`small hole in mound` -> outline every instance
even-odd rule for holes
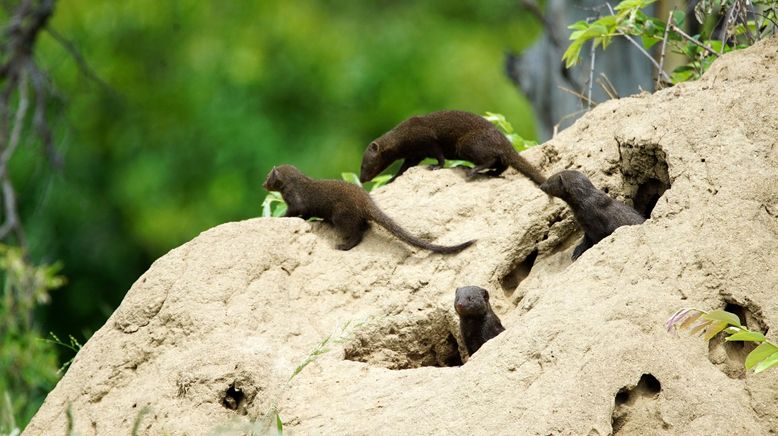
[[[730,302],[725,305],[724,311],[726,311],[735,314],[739,319],[743,327],[748,328],[748,321],[746,313],[746,309],[742,306],[735,303]]]
[[[668,185],[656,179],[652,178],[639,185],[633,200],[634,207],[638,212],[646,218],[650,218],[651,213],[660,198],[668,188]]]
[[[632,387],[627,386],[620,389],[615,397],[611,423],[613,435],[626,434],[656,434],[651,430],[667,429],[671,426],[663,420],[656,400],[661,389],[661,383],[651,374],[645,373],[640,378],[637,384]]]
[[[646,396],[652,396],[658,394],[661,390],[661,383],[651,374],[643,374],[637,386],[637,391]]]
[[[625,404],[629,401],[630,397],[630,390],[625,388],[622,388],[617,394],[615,398],[615,404],[618,405]]]
[[[440,309],[425,313],[415,313],[410,316],[385,318],[374,324],[366,325],[356,332],[353,339],[344,346],[344,356],[346,360],[358,361],[385,368],[398,370],[428,366],[437,367],[461,366],[463,362],[458,342],[450,330],[449,314],[445,310]]]
[[[619,148],[621,159],[620,169],[627,189],[626,194],[632,197],[634,207],[644,218],[649,218],[654,207],[665,191],[671,188],[666,154],[660,144],[644,140],[626,140],[622,138],[616,138]]]
[[[537,248],[526,257],[512,266],[508,273],[504,275],[500,281],[501,286],[507,297],[510,297],[522,281],[528,277],[534,264],[538,254]]]
[[[227,409],[236,411],[244,408],[245,396],[241,389],[236,387],[233,382],[228,388],[224,394],[222,401],[222,405]]]
[[[726,341],[726,334],[721,333],[709,341],[708,346],[708,359],[727,376],[734,379],[744,379],[746,372],[744,366],[745,360],[749,353],[755,349],[757,345],[756,343],[740,341]],[[750,330],[765,333],[767,329],[764,323],[761,319],[761,314],[754,314],[749,308],[737,303],[733,301],[727,301],[723,310],[736,315],[739,319],[742,326]],[[758,312],[758,308],[753,308]]]

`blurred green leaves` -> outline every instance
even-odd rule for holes
[[[273,165],[290,162],[314,178],[332,177],[357,169],[362,152],[369,142],[408,116],[446,108],[483,112],[486,108],[508,114],[517,132],[528,138],[534,134],[531,110],[502,73],[503,49],[521,49],[537,35],[533,18],[521,15],[515,2],[500,0],[495,2],[426,0],[383,3],[319,0],[242,2],[137,0],[130,2],[66,1],[57,10],[51,26],[71,41],[111,91],[85,78],[68,52],[47,34],[40,36],[38,56],[64,99],[50,108],[56,136],[67,161],[63,173],[54,174],[41,161],[34,140],[20,150],[12,171],[22,198],[41,200],[21,205],[34,258],[64,259],[70,283],[56,297],[58,310],[47,313],[51,327],[61,335],[93,331],[108,317],[130,285],[154,259],[206,229],[222,223],[254,216],[265,195],[259,181]],[[283,214],[278,200],[270,199],[271,214]]]
[[[29,262],[20,248],[0,244],[0,274],[3,284],[0,290],[0,434],[10,434],[23,427],[36,411],[58,378],[56,353],[52,345],[40,340],[41,330],[39,325],[33,318],[34,312],[43,304],[49,302],[49,293],[65,284],[64,278],[58,274],[61,269],[61,264],[50,264],[35,265]]]

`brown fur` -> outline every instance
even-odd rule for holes
[[[365,151],[362,162],[360,179],[363,183],[371,180],[398,159],[404,160],[393,180],[426,158],[436,158],[438,163],[430,168],[442,168],[446,159],[465,160],[475,163],[476,167],[469,171],[468,179],[472,179],[485,169],[490,176],[499,176],[509,167],[513,167],[539,185],[545,181],[545,177],[516,151],[510,142],[496,127],[479,115],[462,111],[438,111],[426,115],[412,117],[404,121],[371,143]]]
[[[489,300],[489,294],[485,289],[475,286],[458,287],[455,296],[455,309],[460,319],[460,330],[468,352],[471,356],[486,342],[505,330],[497,316],[492,309]]]
[[[312,180],[290,164],[272,168],[263,185],[268,190],[279,191],[287,204],[288,209],[285,216],[306,218],[317,217],[331,224],[342,234],[344,241],[336,247],[341,250],[349,250],[360,243],[369,225],[369,221],[374,221],[405,242],[415,246],[439,253],[456,253],[473,244],[474,240],[453,246],[443,246],[432,244],[413,236],[382,212],[363,189],[347,182],[335,180]]]
[[[553,175],[539,187],[549,195],[557,197],[565,201],[571,209],[577,221],[583,230],[585,235],[583,240],[574,250],[572,256],[573,262],[587,250],[621,226],[641,224],[645,221],[644,217],[631,207],[613,199],[603,192],[595,187],[583,173],[573,170],[564,170]]]

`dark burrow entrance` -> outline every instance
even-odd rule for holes
[[[735,379],[740,379],[745,378],[746,372],[744,365],[745,360],[749,353],[757,347],[758,343],[739,341],[726,341],[727,334],[721,333],[709,341],[708,346],[708,357],[711,362],[725,374],[729,377]],[[737,315],[742,326],[753,331],[767,332],[767,327],[759,315],[747,307],[736,302],[732,301],[727,301],[723,310]]]
[[[369,364],[395,370],[417,368],[426,366],[441,367],[461,366],[463,362],[458,343],[452,331],[450,317],[446,310],[438,309],[424,314],[384,319],[360,329],[351,341],[344,346],[345,359]]]
[[[671,186],[669,175],[666,155],[661,145],[647,141],[635,140],[627,141],[616,137],[619,148],[620,158],[620,168],[625,184],[625,192],[633,201],[633,207],[644,217],[649,218],[659,199]]]
[[[660,198],[668,188],[667,184],[655,178],[651,178],[638,186],[637,190],[633,198],[633,204],[635,209],[645,218],[650,218],[652,212],[657,203]]]
[[[223,394],[221,402],[224,407],[242,414],[246,414],[246,397],[242,390],[233,383],[232,382]]]
[[[505,275],[500,280],[501,287],[506,297],[510,298],[521,282],[528,277],[537,258],[538,250],[535,249],[525,257],[514,262]]]
[[[637,384],[633,386],[626,386],[620,389],[615,397],[611,423],[613,434],[634,434],[649,433],[653,430],[668,429],[669,425],[662,419],[658,409],[657,399],[661,389],[661,384],[658,379],[651,374],[645,373],[640,378]]]

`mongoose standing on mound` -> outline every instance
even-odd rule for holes
[[[633,208],[613,199],[593,185],[585,175],[578,171],[572,170],[564,170],[553,175],[544,183],[539,188],[545,192],[566,202],[571,209],[577,221],[583,230],[585,235],[582,241],[573,251],[572,260],[574,261],[583,253],[604,238],[613,233],[616,228],[627,225],[634,225],[643,223],[646,219]]]
[[[456,253],[473,244],[474,240],[453,246],[442,246],[429,243],[410,234],[380,210],[371,199],[368,193],[358,186],[343,181],[333,180],[314,180],[306,176],[295,167],[290,165],[283,165],[273,168],[262,186],[271,191],[279,191],[287,204],[286,217],[300,217],[305,218],[318,217],[331,224],[341,233],[345,240],[336,247],[341,250],[349,250],[360,243],[369,225],[369,221],[374,221],[402,240],[411,245],[439,253]]]
[[[489,294],[485,289],[475,286],[458,287],[455,296],[455,309],[460,319],[460,330],[469,355],[471,356],[486,342],[505,330],[497,316],[493,311],[489,302]]]
[[[446,159],[469,160],[477,166],[469,171],[468,179],[475,177],[484,169],[489,176],[500,176],[510,165],[539,185],[545,181],[545,177],[516,151],[510,141],[491,123],[479,115],[467,112],[454,110],[434,112],[426,115],[412,117],[404,121],[371,143],[365,151],[361,167],[360,181],[365,182],[370,181],[397,160],[404,159],[400,168],[390,181],[394,180],[409,168],[418,164],[425,158],[436,158],[438,163],[430,168],[442,168]]]

